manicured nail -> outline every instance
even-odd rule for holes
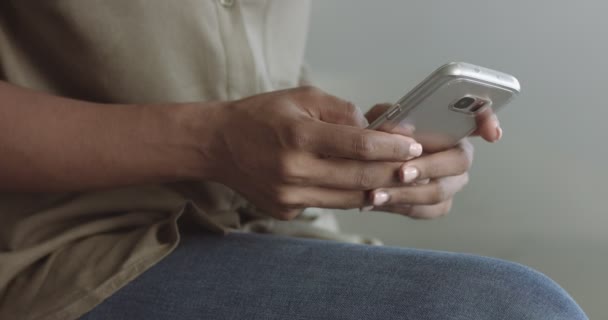
[[[367,212],[371,211],[374,207],[375,206],[368,206],[360,208],[360,211],[363,212]]]
[[[497,126],[496,129],[496,140],[494,141],[498,141],[502,138],[503,134],[503,131],[501,127],[499,126]]]
[[[415,143],[410,145],[409,152],[411,156],[417,157],[421,155],[423,150],[422,145],[418,143]]]
[[[418,169],[414,167],[404,167],[401,172],[401,179],[403,183],[411,183],[413,182],[419,177],[420,173]]]
[[[373,205],[376,206],[381,206],[388,202],[389,198],[389,194],[383,191],[378,191],[373,193]]]

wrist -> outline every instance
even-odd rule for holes
[[[220,152],[216,147],[221,140],[221,114],[225,104],[224,102],[209,102],[205,103],[188,103],[175,105],[168,113],[170,126],[169,132],[174,132],[172,144],[176,145],[181,151],[178,161],[180,164],[181,169],[179,173],[181,179],[202,180],[214,179],[213,178],[218,166],[218,153]]]

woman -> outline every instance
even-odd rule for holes
[[[3,222],[0,228],[0,318],[15,319],[203,319],[249,318],[272,319],[313,318],[510,319],[517,318],[586,319],[584,313],[558,285],[536,272],[512,263],[480,257],[254,234],[242,231],[368,243],[375,241],[337,233],[331,217],[317,210],[302,211],[306,208],[353,208],[368,207],[418,218],[434,218],[449,212],[453,195],[467,183],[473,148],[466,141],[451,150],[422,156],[422,147],[411,138],[366,130],[365,125],[380,113],[381,105],[364,117],[352,104],[308,86],[301,67],[307,24],[307,1],[184,1],[177,4],[164,1],[17,1],[0,2],[0,159],[0,214]],[[496,141],[503,135],[495,116],[480,122],[479,134],[488,141]]]

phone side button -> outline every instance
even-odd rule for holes
[[[396,105],[386,116],[387,121],[388,120],[392,120],[396,115],[400,113],[401,109],[400,105]]]

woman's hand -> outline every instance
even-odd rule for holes
[[[473,160],[473,145],[466,138],[456,146],[444,151],[425,155],[406,162],[399,168],[399,176],[403,186],[379,188],[371,191],[368,202],[372,206],[364,207],[366,211],[372,210],[396,213],[419,219],[431,219],[443,216],[450,211],[455,194],[461,190],[468,183],[469,177],[468,173]],[[502,130],[496,116],[488,109],[478,116],[478,129],[474,134],[479,135],[489,142],[498,141],[502,136]],[[371,123],[391,105],[382,104],[374,107],[365,115]]]
[[[279,219],[291,219],[308,207],[338,208],[345,209],[362,207],[367,203],[368,190],[388,186],[400,186],[396,173],[404,161],[421,155],[422,147],[411,138],[400,135],[365,129],[367,122],[360,110],[349,103],[311,87],[304,87],[256,95],[239,101],[223,103],[217,107],[213,116],[192,118],[203,120],[212,127],[199,134],[204,161],[207,165],[205,179],[213,180],[224,184],[236,190],[263,211]]]

